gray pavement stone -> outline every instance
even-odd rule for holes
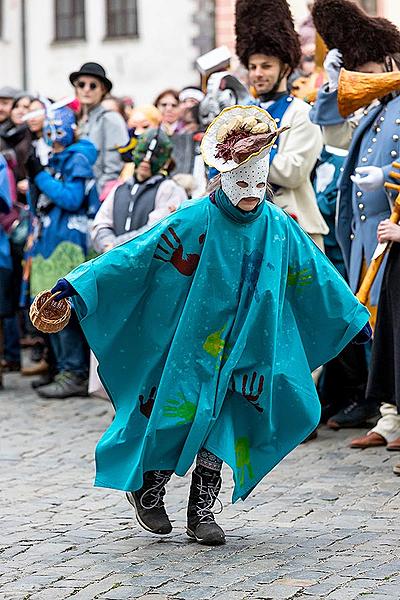
[[[70,596],[76,591],[74,589],[58,588],[48,588],[36,593],[32,594],[28,596],[29,600],[65,600],[74,596]]]
[[[134,599],[149,600],[253,600],[270,598],[274,600],[364,600],[394,600],[400,597],[400,554],[398,541],[400,533],[399,479],[392,475],[392,464],[398,459],[381,449],[355,453],[347,448],[348,443],[359,431],[333,432],[321,427],[318,440],[299,447],[280,464],[245,502],[230,505],[231,481],[229,470],[224,471],[224,487],[221,498],[226,508],[218,520],[227,532],[227,545],[219,548],[202,547],[188,541],[184,531],[189,479],[173,477],[166,498],[175,531],[162,540],[137,527],[131,507],[125,502],[123,494],[115,491],[92,488],[94,446],[113,416],[109,403],[94,399],[71,399],[63,402],[39,400],[29,386],[29,382],[12,374],[5,377],[6,390],[0,393],[0,417],[2,424],[0,463],[0,600],[93,600],[103,598],[110,600]]]
[[[172,598],[161,594],[155,594],[151,593],[153,594],[147,594],[139,597],[140,599],[141,600],[172,600]]]

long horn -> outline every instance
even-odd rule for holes
[[[359,109],[370,104],[375,100],[381,98],[394,91],[400,90],[400,72],[394,72],[379,74],[368,74],[357,72],[349,71],[342,69],[339,77],[338,94],[338,105],[340,114],[345,118]]]

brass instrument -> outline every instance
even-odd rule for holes
[[[345,118],[359,109],[370,104],[375,100],[383,97],[392,92],[400,90],[400,72],[391,72],[379,74],[368,74],[357,72],[349,71],[343,68],[340,73],[338,88],[338,105],[340,114]]]
[[[318,32],[316,32],[316,42],[315,59],[316,67],[321,70],[323,70],[324,64],[325,59],[328,52],[328,49],[321,36],[320,36]]]

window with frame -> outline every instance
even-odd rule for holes
[[[138,23],[137,0],[107,0],[106,5],[107,31],[107,38],[126,37],[138,37]]]
[[[55,40],[59,41],[76,40],[85,39],[85,0],[55,0]]]

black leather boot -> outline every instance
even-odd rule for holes
[[[187,515],[187,535],[201,544],[208,545],[220,545],[225,543],[225,534],[221,527],[215,522],[214,515],[211,510],[217,498],[221,488],[222,480],[219,471],[210,470],[203,466],[197,466],[193,472],[191,484]]]
[[[144,483],[140,490],[133,492],[128,492],[126,495],[128,501],[134,507],[138,523],[145,529],[155,534],[164,535],[172,532],[172,526],[165,509],[164,503],[165,487],[172,475],[174,471],[149,471],[144,474]]]

